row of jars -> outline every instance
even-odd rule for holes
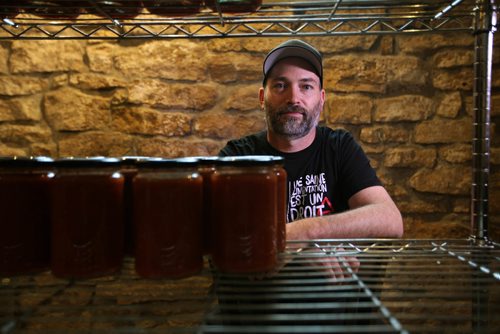
[[[205,7],[215,12],[234,13],[252,12],[257,10],[262,4],[262,0],[115,0],[111,1],[97,0],[92,1],[80,0],[3,0],[0,9],[0,18],[13,18],[22,11],[42,17],[47,18],[54,18],[73,19],[81,14],[88,13],[108,18],[123,19],[128,19],[136,17],[145,8],[152,14],[167,16],[192,15],[196,14],[202,11]]]
[[[81,159],[19,158],[0,158],[0,275],[6,276],[30,273],[50,269],[55,276],[66,278],[86,278],[112,274],[120,270],[124,256],[134,256],[137,275],[148,278],[177,278],[189,276],[203,270],[203,256],[210,256],[216,269],[229,273],[256,273],[269,271],[276,267],[279,253],[284,251],[286,242],[285,219],[286,175],[281,157],[267,156],[244,156],[240,157],[196,157],[172,159],[137,157],[110,158],[98,157]]]

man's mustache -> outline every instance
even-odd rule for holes
[[[286,106],[284,107],[278,108],[277,112],[279,113],[277,114],[295,113],[297,113],[306,114],[307,112],[305,108],[298,106]]]

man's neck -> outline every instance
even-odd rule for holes
[[[313,127],[309,133],[304,136],[300,138],[293,139],[287,136],[279,135],[269,130],[267,132],[267,139],[271,146],[272,146],[279,151],[286,153],[292,153],[300,151],[310,146],[313,142],[315,138],[316,134],[316,127]]]

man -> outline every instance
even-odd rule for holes
[[[289,40],[276,47],[268,53],[263,65],[264,79],[259,94],[261,109],[266,113],[267,131],[262,132],[231,141],[221,150],[220,155],[224,156],[241,155],[278,155],[284,157],[288,178],[287,240],[295,240],[359,238],[402,237],[403,227],[401,215],[395,204],[377,177],[362,149],[348,132],[318,126],[319,118],[325,102],[325,91],[323,87],[322,56],[314,47],[300,40]]]

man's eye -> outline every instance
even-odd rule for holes
[[[305,84],[307,85],[303,85],[303,89],[306,90],[310,90],[314,88],[312,85],[311,85]]]
[[[278,89],[282,89],[286,86],[282,83],[275,83],[274,86],[274,88]]]

